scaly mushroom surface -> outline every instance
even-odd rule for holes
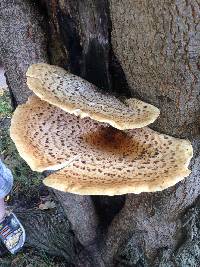
[[[40,171],[63,168],[47,177],[44,181],[46,185],[62,191],[87,195],[115,195],[129,193],[151,192],[161,190],[173,185],[189,175],[190,171],[188,167],[192,154],[192,147],[189,141],[174,138],[154,131],[147,127],[137,129],[122,131],[116,129],[104,123],[97,122],[89,118],[82,119],[71,114],[66,113],[57,107],[39,99],[38,97],[32,95],[27,103],[18,107],[13,115],[10,132],[13,140],[21,156],[23,157],[33,170]]]
[[[38,63],[30,66],[27,72],[27,85],[39,98],[59,107],[70,114],[74,114],[82,118],[89,117],[100,122],[105,122],[116,128],[123,130],[127,129],[140,128],[146,126],[155,121],[159,114],[159,109],[149,104],[134,98],[129,99],[123,102],[119,100],[115,97],[104,93],[96,87],[96,86],[81,78],[68,72],[60,67],[42,63]]]

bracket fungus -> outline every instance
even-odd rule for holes
[[[81,78],[68,72],[60,67],[42,63],[30,65],[26,75],[28,87],[40,98],[58,107],[71,114],[74,114],[81,117],[81,118],[88,117],[97,121],[107,123],[116,128],[123,130],[127,129],[140,128],[148,125],[156,120],[159,115],[159,109],[149,104],[134,98],[128,99],[127,101],[123,102],[119,100],[115,97],[101,92],[96,86]]]
[[[44,179],[44,183],[49,186],[59,190],[78,194],[91,195],[115,195],[129,193],[151,192],[162,190],[178,182],[191,173],[188,167],[192,154],[192,147],[189,141],[175,138],[167,135],[161,134],[147,127],[123,131],[113,128],[108,124],[95,121],[89,118],[81,118],[65,112],[59,108],[44,101],[35,96],[31,96],[26,104],[18,106],[13,116],[10,129],[11,137],[15,143],[20,154],[27,162],[33,170],[40,171],[51,169],[60,169]]]

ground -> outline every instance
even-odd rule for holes
[[[12,115],[12,109],[10,103],[10,99],[9,92],[5,84],[5,81],[0,77],[0,147],[1,158],[12,171],[14,178],[14,184],[13,189],[10,195],[7,199],[7,203],[10,210],[27,212],[26,211],[41,209],[41,210],[50,209],[56,209],[55,205],[46,187],[43,186],[41,174],[32,171],[22,158],[18,154],[14,144],[10,138],[9,133],[10,120]],[[61,258],[51,257],[41,250],[37,251],[31,248],[26,247],[21,252],[14,256],[7,253],[3,256],[0,255],[0,266],[3,267],[60,267],[68,266]]]

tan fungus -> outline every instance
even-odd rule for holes
[[[162,190],[173,185],[189,175],[190,171],[188,167],[192,154],[192,147],[189,141],[174,138],[154,131],[147,127],[139,129],[120,131],[111,127],[104,123],[97,122],[89,118],[82,119],[73,115],[67,113],[55,106],[41,100],[37,96],[32,96],[27,103],[18,107],[13,115],[10,132],[13,140],[21,156],[23,157],[33,170],[40,171],[51,169],[55,169],[64,168],[52,174],[43,181],[46,185],[59,190],[78,194],[91,195],[115,195],[129,193],[151,192]]]
[[[146,126],[155,121],[159,114],[159,109],[151,105],[134,98],[129,99],[124,103],[113,96],[101,92],[96,86],[81,78],[68,72],[60,67],[42,63],[34,64],[30,66],[27,72],[27,85],[39,98],[59,107],[70,114],[74,114],[82,118],[89,117],[97,121],[103,122],[107,123],[116,128],[123,130],[127,129],[140,128]]]

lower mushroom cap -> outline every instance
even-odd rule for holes
[[[189,141],[178,139],[165,135],[156,132],[147,127],[139,129],[129,130],[123,132],[111,127],[106,124],[97,122],[88,118],[82,119],[73,115],[68,114],[56,107],[32,95],[27,103],[17,108],[13,116],[10,130],[11,136],[20,154],[27,162],[33,170],[41,171],[49,169],[53,169],[64,168],[48,176],[44,181],[45,184],[54,188],[62,191],[80,194],[99,195],[113,195],[129,193],[134,193],[158,191],[173,185],[185,177],[189,175],[188,165],[192,156],[192,147]]]

